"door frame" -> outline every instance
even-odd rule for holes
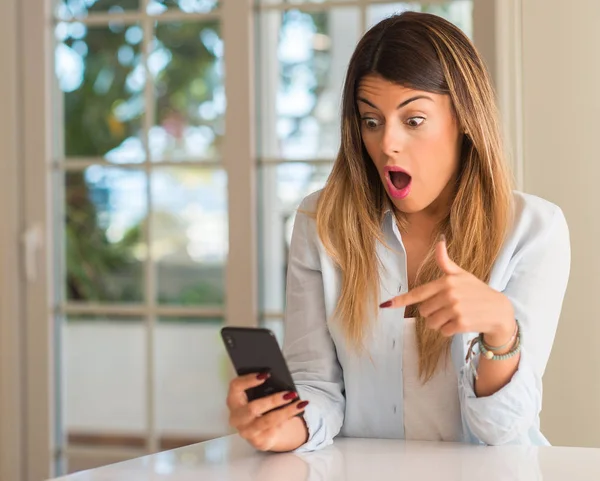
[[[0,231],[0,479],[22,480],[24,472],[23,425],[23,374],[22,363],[23,357],[21,324],[22,314],[21,296],[23,291],[19,261],[21,257],[19,238],[21,231],[21,167],[20,110],[19,101],[21,93],[20,88],[18,25],[19,11],[18,0],[6,0],[3,5],[3,13],[0,17],[0,63],[4,68],[0,80],[0,91],[3,95],[3,107],[0,111],[0,205],[2,209],[2,227]]]

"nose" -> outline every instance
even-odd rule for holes
[[[384,154],[388,156],[392,156],[401,152],[402,148],[402,134],[400,130],[396,125],[395,127],[391,121],[385,125],[381,139],[381,148]]]

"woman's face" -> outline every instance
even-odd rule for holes
[[[414,90],[390,82],[377,75],[368,75],[361,80],[357,94],[358,107],[360,114],[362,140],[395,207],[408,215],[424,211],[437,212],[446,208],[450,202],[458,169],[462,137],[449,96]]]

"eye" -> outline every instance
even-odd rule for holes
[[[366,117],[361,119],[365,127],[369,130],[373,130],[377,129],[380,125],[380,122],[376,119],[370,117]]]
[[[420,126],[425,120],[425,118],[423,117],[415,116],[417,117],[412,117],[407,120],[406,123],[409,127],[414,128],[416,128]]]

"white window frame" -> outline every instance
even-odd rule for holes
[[[3,174],[0,178],[0,200],[5,218],[0,234],[0,406],[0,478],[18,481],[37,481],[52,476],[54,449],[54,314],[55,304],[52,273],[54,249],[52,228],[53,210],[50,174],[55,157],[52,142],[54,76],[50,0],[6,0],[0,20],[0,60],[10,73],[0,76],[0,89],[8,107],[0,110],[0,159]],[[225,50],[225,85],[227,97],[226,130],[236,132],[235,142],[224,142],[222,165],[228,173],[229,243],[226,276],[226,302],[223,312],[225,324],[258,326],[258,294],[256,177],[257,167],[255,148],[254,19],[256,8],[253,0],[224,0],[220,13]],[[521,0],[494,0],[492,9],[490,0],[474,0],[474,38],[494,74],[508,140],[515,146],[517,179],[522,173],[520,71],[520,22]],[[363,28],[366,23],[366,6],[376,3],[392,3],[387,0],[359,0],[355,1],[329,1],[317,4],[268,6],[279,9],[323,10],[328,8],[360,5]],[[43,242],[30,250],[27,259],[38,270],[26,280],[21,239],[29,228],[40,229]],[[215,315],[214,310],[165,307],[164,314]],[[93,307],[64,305],[63,312],[99,312]],[[148,362],[153,363],[152,332],[148,336]],[[98,16],[85,21],[102,23],[107,19]],[[288,162],[281,159],[262,159],[264,163]],[[150,438],[148,448],[156,447],[156,440]],[[124,20],[133,21],[131,14],[123,14]],[[168,13],[171,19],[179,18],[177,13]],[[323,162],[331,159],[317,159],[309,162]]]

